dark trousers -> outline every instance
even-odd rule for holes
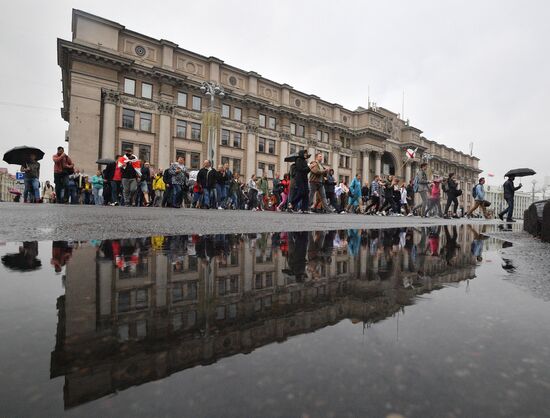
[[[68,186],[67,181],[68,175],[61,173],[54,173],[54,178],[56,198],[56,203],[63,203],[68,201]]]
[[[500,213],[501,216],[507,215],[507,220],[510,221],[513,219],[514,202],[514,198],[508,198],[504,199],[506,200],[508,206],[505,210]]]
[[[454,204],[453,209],[453,215],[455,215],[457,214],[458,204],[458,200],[456,196],[452,195],[448,195],[447,200],[446,207],[445,205],[444,215],[447,215],[450,208],[452,204]]]
[[[370,201],[372,202],[365,208],[365,213],[367,213],[373,206],[375,209],[375,211],[379,211],[380,201],[380,197],[375,195],[371,195]]]
[[[293,196],[292,205],[292,209],[296,210],[300,209],[304,211],[308,211],[309,200],[307,184],[301,183],[296,183]],[[300,207],[297,206],[300,205]]]
[[[121,181],[112,180],[110,181],[111,191],[111,203],[119,203],[119,197],[121,186]]]

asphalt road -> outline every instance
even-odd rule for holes
[[[467,220],[424,219],[415,217],[383,217],[346,214],[340,215],[296,214],[271,212],[232,211],[185,209],[104,207],[45,204],[0,203],[0,240],[5,241],[28,240],[78,240],[127,238],[157,235],[201,234],[272,232],[312,230],[358,229],[369,228],[386,228],[412,226],[417,227],[436,225],[469,223],[476,224],[493,224],[499,221]]]

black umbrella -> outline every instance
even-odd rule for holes
[[[23,165],[30,161],[30,155],[35,154],[37,160],[41,160],[44,156],[44,152],[38,148],[25,146],[20,146],[12,149],[6,152],[4,156],[3,160],[9,164]]]
[[[96,164],[101,165],[106,165],[114,163],[116,161],[113,159],[105,158],[101,158],[96,161]]]
[[[294,163],[298,157],[298,153],[293,153],[286,157],[285,156],[284,162],[287,162]]]
[[[511,177],[509,176],[520,177],[531,176],[536,174],[537,173],[533,170],[528,168],[518,168],[520,169],[515,169],[508,171],[505,175],[505,177]]]

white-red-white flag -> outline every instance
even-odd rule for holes
[[[407,159],[414,159],[418,148],[413,149],[409,148],[406,151],[406,155]]]

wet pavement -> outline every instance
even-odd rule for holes
[[[547,416],[550,403],[550,336],[548,332],[550,279],[526,258],[525,248],[542,260],[549,249],[515,231],[504,231],[489,225],[453,225],[410,228],[212,235],[180,235],[111,240],[8,242],[0,246],[2,290],[0,294],[1,416],[148,416],[230,417],[277,416],[315,417],[400,416],[408,417]]]

